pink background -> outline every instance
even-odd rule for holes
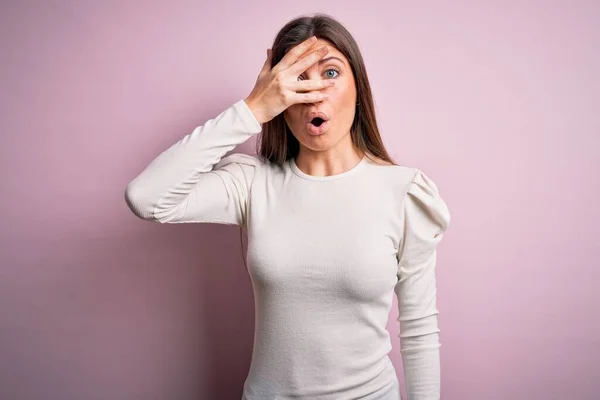
[[[127,209],[123,196],[125,186],[151,159],[175,141],[250,92],[273,37],[285,22],[299,14],[324,11],[338,18],[355,36],[365,56],[385,143],[400,163],[421,168],[436,182],[452,213],[451,227],[440,246],[438,267],[443,399],[575,399],[600,399],[600,244],[600,163],[598,153],[600,146],[600,3],[592,1],[378,1],[279,1],[153,2],[137,1],[87,2],[74,1],[4,1],[0,7],[1,68],[0,113],[1,218],[0,279],[0,399],[120,400],[178,399],[239,399],[251,355],[253,318],[251,286],[243,266],[238,228],[214,225],[167,226],[140,221]],[[394,339],[393,359],[401,374],[394,310],[388,325]],[[255,144],[248,142],[236,151],[251,152]]]

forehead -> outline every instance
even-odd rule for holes
[[[349,65],[349,63],[347,59],[332,43],[327,40],[319,38],[313,47],[313,49],[316,49],[324,45],[328,46],[329,51],[325,57],[335,56],[343,60],[344,64]]]

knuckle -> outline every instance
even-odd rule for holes
[[[298,61],[298,68],[303,71],[307,69],[308,65],[307,64],[307,58],[301,59],[303,60]]]

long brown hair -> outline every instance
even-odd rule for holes
[[[364,62],[357,43],[347,29],[339,22],[329,15],[318,13],[311,16],[302,16],[289,21],[277,34],[272,47],[272,68],[281,60],[288,50],[312,36],[329,41],[347,58],[355,78],[357,97],[355,116],[351,128],[351,138],[354,145],[365,153],[367,157],[380,162],[397,165],[389,155],[382,141],[376,119],[372,94]],[[273,119],[262,125],[262,130],[256,143],[256,152],[262,160],[282,166],[286,161],[297,156],[300,148],[299,143],[285,122],[284,115],[281,113]],[[242,244],[242,257],[247,270],[246,258],[243,251],[243,240],[241,235]],[[244,230],[240,229],[240,236]]]
[[[319,13],[312,16],[302,16],[289,21],[278,33],[272,46],[272,69],[284,56],[288,50],[312,36],[328,41],[347,58],[355,78],[357,97],[356,110],[350,133],[353,144],[368,156],[390,164],[396,165],[386,150],[380,135],[376,119],[372,94],[364,62],[357,43],[347,29],[339,22],[329,15]],[[282,112],[273,119],[263,124],[261,133],[257,142],[257,153],[262,159],[281,166],[286,161],[297,156],[300,148],[299,143],[285,122]]]

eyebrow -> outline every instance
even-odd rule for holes
[[[345,63],[339,58],[335,56],[331,56],[326,58],[325,58],[319,61],[319,64],[322,64],[330,60],[335,59],[342,63],[342,65],[345,65]]]

